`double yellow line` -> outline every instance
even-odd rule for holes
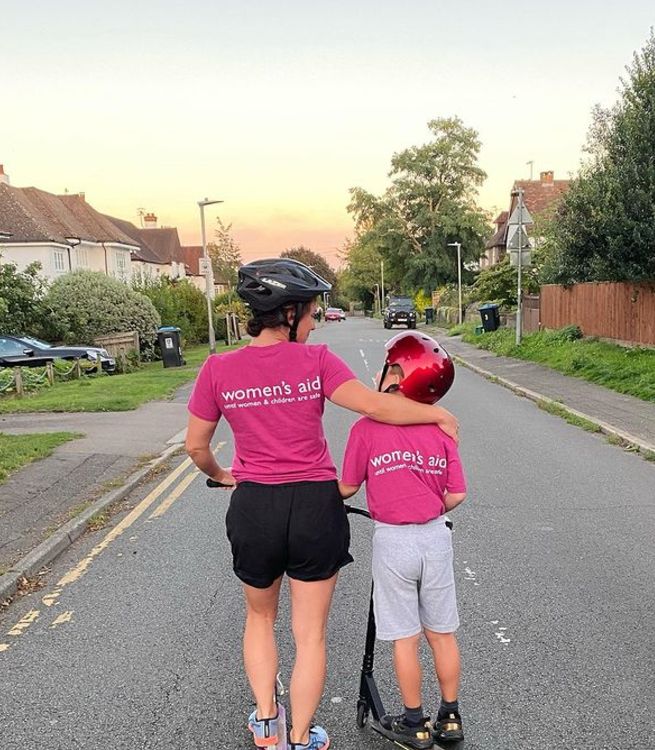
[[[192,464],[191,458],[187,458],[169,474],[139,503],[81,560],[57,582],[53,590],[42,597],[42,604],[49,608],[57,602],[65,587],[81,578],[89,568],[94,560],[113,542],[135,523],[186,471]],[[180,481],[148,518],[148,522],[162,517],[198,476],[200,472],[195,469]],[[13,638],[21,635],[40,617],[40,610],[32,609],[6,633]],[[66,619],[56,618],[53,626],[70,621],[73,612],[66,612]],[[8,643],[0,643],[0,654],[12,646]],[[215,447],[215,453],[226,444],[222,442]]]

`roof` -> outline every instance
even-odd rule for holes
[[[485,249],[491,249],[497,247],[504,247],[506,242],[507,230],[507,224],[509,217],[509,211],[502,211],[494,221],[497,227],[497,231],[492,236],[485,244]]]
[[[135,225],[129,221],[105,215],[105,218],[113,224],[120,230],[132,238],[134,244],[140,248],[134,255],[134,259],[149,263],[162,264],[166,263],[148,243],[141,233],[143,231]]]
[[[554,209],[556,205],[568,189],[570,184],[570,180],[524,180],[514,182],[514,189],[523,188],[524,203],[528,210],[534,218],[552,208]],[[510,207],[510,214],[516,206],[516,197],[512,197]]]
[[[184,263],[189,274],[194,275],[200,275],[199,261],[203,256],[203,246],[182,246],[179,260]]]
[[[52,242],[67,244],[67,238],[78,238],[85,241],[98,242],[111,242],[134,246],[135,240],[97,211],[79,195],[68,195],[60,196],[32,187],[20,188],[0,183],[0,225],[3,231],[12,235],[2,241],[6,243]]]
[[[163,227],[165,228],[138,229],[139,237],[153,250],[163,263],[179,262],[181,259],[181,246],[177,229],[174,227]]]

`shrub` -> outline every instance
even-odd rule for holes
[[[77,271],[55,279],[43,300],[46,313],[44,324],[46,337],[72,344],[91,344],[96,336],[136,330],[139,334],[141,354],[146,360],[153,357],[157,329],[161,323],[159,314],[148,297],[135,291],[119,280],[98,272],[86,271]]]
[[[179,326],[185,344],[205,343],[208,339],[207,304],[205,295],[186,279],[178,280],[172,280],[166,276],[155,279],[144,277],[138,278],[133,283],[133,288],[148,297],[161,317],[162,325]]]
[[[14,264],[0,264],[0,332],[10,335],[40,335],[43,315],[42,301],[44,290],[44,279],[39,276],[40,264],[34,263],[27,267],[25,271],[20,272]]]

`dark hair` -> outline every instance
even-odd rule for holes
[[[277,328],[281,326],[285,326],[289,327],[288,318],[288,312],[295,312],[296,307],[296,303],[289,303],[268,312],[253,311],[253,316],[247,321],[247,331],[250,336],[255,337],[261,334],[264,329],[271,328]],[[313,302],[303,302],[303,317],[308,313]]]

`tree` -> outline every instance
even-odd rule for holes
[[[633,281],[655,278],[655,120],[655,35],[652,30],[650,36],[640,52],[634,54],[632,65],[626,67],[627,77],[621,80],[619,102],[611,109],[595,108],[586,149],[587,159],[560,205],[547,237],[548,262],[544,266],[544,281],[567,284],[594,280]]]
[[[346,264],[343,270],[339,275],[339,289],[341,294],[350,299],[362,301],[366,308],[373,308],[376,294],[375,284],[380,282],[380,266],[381,256],[373,244],[361,242],[347,242],[342,252]]]
[[[488,234],[489,216],[475,204],[476,192],[487,176],[477,164],[480,145],[476,131],[465,127],[460,118],[443,118],[430,121],[428,126],[433,138],[424,145],[411,147],[392,156],[390,174],[391,184],[380,198],[359,187],[351,189],[351,201],[348,208],[354,219],[356,236],[354,244],[378,253],[385,263],[389,285],[406,292],[419,288],[428,292],[437,286],[457,279],[457,258],[448,243],[458,241],[462,243],[463,262],[478,260],[484,249],[484,237]]]
[[[316,252],[301,245],[297,247],[290,248],[281,253],[281,257],[295,259],[311,268],[318,274],[335,287],[337,280],[336,272],[332,268],[324,257]]]
[[[243,264],[240,247],[231,234],[232,224],[225,225],[219,217],[217,221],[218,226],[215,231],[216,241],[208,244],[208,254],[211,259],[215,280],[227,284],[229,290],[236,286],[238,270]]]

